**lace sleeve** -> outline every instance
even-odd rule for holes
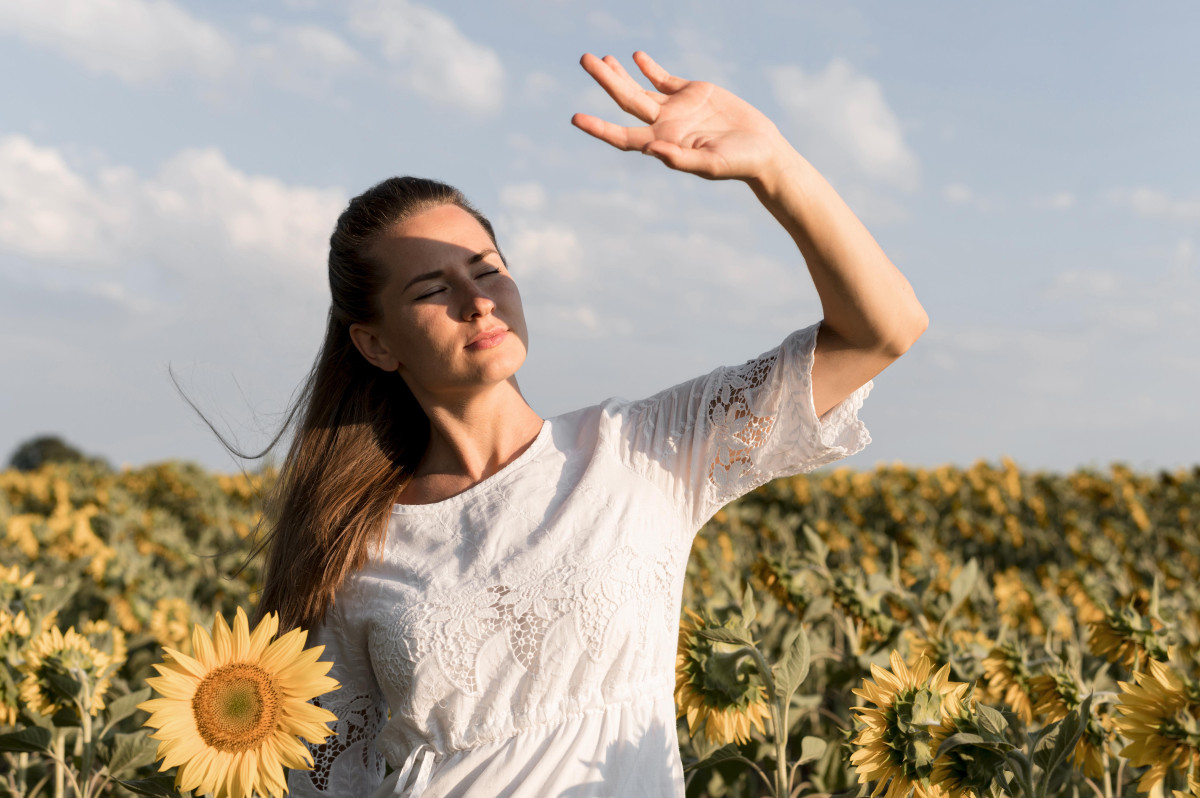
[[[369,796],[384,779],[384,760],[376,746],[376,739],[387,717],[387,707],[371,667],[365,636],[361,636],[361,626],[347,623],[343,600],[330,608],[324,621],[310,633],[310,645],[318,644],[326,646],[320,658],[334,662],[329,675],[339,682],[339,689],[316,698],[312,703],[330,710],[339,718],[333,725],[335,733],[322,744],[308,746],[314,765],[312,771],[294,770],[289,772],[287,785],[291,795],[300,797]]]
[[[816,416],[812,391],[812,363],[820,322],[790,334],[779,346],[737,367],[721,367],[707,375],[675,386],[630,406],[622,438],[629,458],[643,471],[663,484],[685,504],[694,530],[700,528],[721,506],[756,487],[778,477],[807,472],[859,452],[872,440],[857,414],[874,383],[870,380],[820,418]]]

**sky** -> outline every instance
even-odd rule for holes
[[[609,147],[569,125],[577,110],[634,125],[577,65],[583,52],[616,55],[633,72],[631,53],[644,49],[674,75],[717,83],[761,109],[849,203],[910,283],[931,319],[924,336],[879,376],[860,414],[874,440],[845,466],[970,464],[1010,457],[1024,468],[1059,472],[1120,462],[1138,470],[1174,469],[1200,463],[1200,158],[1197,154],[1200,5],[1194,3],[704,2],[517,0],[423,4],[401,0],[185,2],[181,0],[3,0],[0,20],[0,458],[36,434],[54,434],[119,466],[183,458],[226,472],[240,467],[175,389],[174,381],[223,432],[249,451],[265,445],[317,354],[329,301],[324,266],[332,224],[350,197],[394,174],[434,177],[460,187],[491,219],[523,298],[532,344],[518,379],[528,402],[545,418],[615,396],[638,398],[711,370],[755,357],[822,316],[820,297],[794,244],[743,183],[707,181]]]

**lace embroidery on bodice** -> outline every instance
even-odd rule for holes
[[[319,793],[345,794],[346,782],[337,778],[335,763],[341,768],[352,768],[352,777],[356,777],[358,768],[368,773],[377,773],[381,778],[384,771],[384,759],[373,744],[384,720],[376,700],[367,695],[357,695],[342,699],[338,693],[313,698],[311,704],[331,710],[339,718],[332,728],[337,732],[320,745],[307,745],[313,760],[313,769],[306,774],[312,785]],[[357,748],[360,755],[352,757],[347,753]],[[346,758],[339,760],[346,753]]]
[[[723,496],[740,484],[755,481],[760,474],[754,464],[753,452],[768,440],[775,422],[774,415],[758,416],[751,411],[750,401],[753,391],[765,383],[778,357],[774,355],[750,361],[739,367],[726,370],[706,408],[706,420],[713,433],[715,451],[708,470],[708,480]]]
[[[652,561],[626,545],[596,560],[572,562],[514,584],[493,584],[423,602],[398,610],[399,617],[377,625],[379,634],[372,638],[372,656],[386,679],[392,679],[406,692],[414,688],[413,675],[420,664],[432,660],[452,687],[470,696],[480,694],[475,662],[483,645],[496,634],[505,636],[511,657],[529,674],[539,673],[544,637],[549,626],[570,615],[581,647],[594,660],[601,659],[609,621],[618,609],[630,601],[653,596],[660,599],[671,597],[678,553],[666,552]],[[671,624],[671,619],[647,619],[642,633],[649,633],[650,624]]]

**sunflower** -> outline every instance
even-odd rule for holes
[[[150,633],[161,647],[170,647],[185,653],[190,653],[190,647],[188,627],[191,619],[191,608],[186,600],[179,598],[164,598],[157,601],[151,614],[149,625]]]
[[[955,629],[941,633],[923,616],[918,616],[917,621],[920,628],[906,627],[901,634],[901,639],[907,643],[909,660],[922,657],[930,660],[936,668],[950,663],[952,676],[969,681],[981,676],[979,662],[981,656],[995,646],[993,641],[981,632],[964,629]]]
[[[0,608],[16,614],[30,609],[30,605],[42,598],[42,594],[34,586],[35,575],[33,571],[23,573],[18,566],[14,565],[7,568],[0,567]]]
[[[31,625],[23,610],[15,615],[0,607],[0,649],[7,657],[11,657],[13,652],[22,647],[31,634]],[[0,727],[15,725],[19,712],[19,693],[8,672],[0,667]]]
[[[952,749],[934,760],[930,781],[938,786],[951,798],[976,798],[990,793],[996,774],[1001,773],[1005,756],[985,746],[966,744]],[[957,733],[970,734],[987,741],[1003,739],[1001,735],[982,727],[978,721],[973,689],[969,689],[964,697],[953,694],[947,695],[943,705],[944,719],[942,724],[932,730],[932,744],[935,753],[947,738]]]
[[[675,699],[678,717],[687,716],[690,733],[694,735],[703,723],[706,739],[721,744],[749,742],[751,724],[765,735],[763,719],[769,715],[766,690],[759,677],[743,655],[737,653],[740,646],[712,641],[697,634],[698,630],[715,625],[690,609],[684,608],[688,617],[681,620],[678,643]]]
[[[1173,798],[1200,798],[1200,774],[1189,775],[1187,782],[1187,791],[1173,790]]]
[[[1051,723],[1060,721],[1071,711],[1082,704],[1080,680],[1062,665],[1052,665],[1045,672],[1031,678],[1029,683],[1035,714]],[[1072,757],[1075,766],[1083,770],[1086,776],[1096,779],[1102,778],[1105,768],[1104,760],[1108,735],[1100,716],[1104,713],[1102,709],[1094,708],[1092,713],[1086,720],[1085,729],[1074,750]]]
[[[1108,609],[1102,619],[1089,623],[1089,647],[1092,653],[1113,663],[1136,669],[1136,665],[1148,659],[1165,661],[1168,657],[1163,625],[1155,619],[1142,617],[1130,606],[1119,612]]]
[[[127,652],[124,631],[103,620],[92,620],[84,623],[80,632],[94,647],[108,655],[114,666],[119,668],[126,658]]]
[[[1066,574],[1060,578],[1060,585],[1063,592],[1077,611],[1077,619],[1084,624],[1089,624],[1103,619],[1105,615],[1104,611],[1097,602],[1096,596],[1099,594],[1099,590],[1090,579],[1074,574]]]
[[[31,635],[31,623],[23,610],[14,615],[0,607],[0,651],[7,650],[9,641],[20,641],[27,638]]]
[[[811,600],[803,582],[803,572],[796,573],[789,569],[782,559],[761,553],[751,567],[752,573],[780,604],[793,614],[801,616]]]
[[[52,687],[58,677],[69,676],[82,683],[82,693],[77,697],[84,710],[94,717],[104,706],[103,695],[108,689],[111,676],[119,663],[115,663],[110,654],[94,646],[87,637],[78,633],[71,626],[65,634],[56,626],[52,626],[30,642],[24,651],[25,659],[19,669],[26,675],[20,687],[22,698],[33,712],[47,716],[64,709],[77,709],[76,700],[62,695]]]
[[[931,677],[932,664],[927,658],[920,657],[910,671],[896,650],[890,654],[891,672],[872,663],[871,672],[875,682],[864,679],[862,688],[851,691],[876,706],[852,708],[864,725],[852,743],[857,747],[849,759],[863,779],[876,782],[872,797],[885,792],[886,798],[904,798],[912,791],[920,798],[940,798],[948,793],[931,779],[937,747],[945,736],[939,728],[952,712],[958,712],[968,684],[948,681],[949,666],[944,666]]]
[[[992,700],[1002,702],[1008,706],[1027,724],[1032,721],[1032,697],[1030,693],[1030,683],[1031,677],[1025,662],[1024,652],[1021,645],[1009,642],[994,647],[983,662],[984,673],[986,677],[988,697]]]
[[[13,565],[7,568],[0,568],[0,585],[4,585],[10,589],[15,590],[27,590],[32,587],[34,580],[34,573],[31,571],[22,575],[21,569],[17,565]]]
[[[1200,768],[1200,706],[1195,685],[1190,685],[1166,664],[1150,659],[1147,671],[1134,672],[1135,685],[1120,681],[1121,694],[1116,709],[1120,716],[1116,720],[1117,729],[1131,741],[1120,753],[1134,766],[1150,766],[1138,782],[1138,791],[1149,792],[1163,781],[1171,770],[1179,771]]]
[[[272,612],[250,633],[246,612],[238,607],[232,629],[218,614],[211,634],[197,624],[191,637],[195,659],[168,647],[164,662],[154,666],[160,675],[146,680],[161,696],[138,705],[152,715],[145,725],[158,729],[150,738],[161,740],[156,757],[163,760],[160,772],[178,765],[175,788],[230,798],[258,793],[273,796],[287,793],[283,768],[311,769],[311,755],[298,736],[320,744],[333,732],[324,724],[337,719],[330,711],[307,703],[310,699],[340,686],[326,674],[333,663],[318,661],[324,646],[304,649],[307,633],[297,628],[272,641],[278,629],[278,619]]]

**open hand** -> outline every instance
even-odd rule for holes
[[[633,55],[634,61],[657,91],[646,90],[630,76],[615,57],[605,56],[602,60],[589,53],[582,56],[581,65],[621,107],[647,125],[636,127],[623,127],[587,114],[576,113],[571,122],[585,132],[625,151],[637,150],[659,158],[670,167],[709,179],[758,180],[771,170],[781,168],[788,154],[794,152],[770,119],[744,100],[714,84],[672,76],[641,50]]]

